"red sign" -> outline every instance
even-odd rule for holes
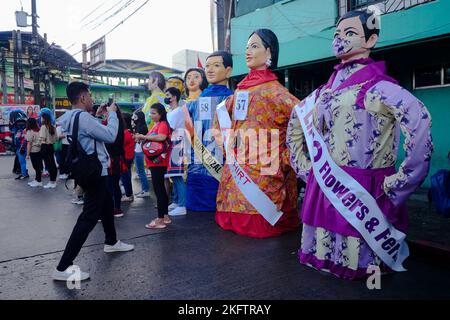
[[[31,95],[25,95],[25,105],[34,105],[34,97]],[[15,101],[15,95],[13,94],[8,94],[7,97],[8,97],[7,104],[14,104],[19,103],[19,101]],[[0,92],[0,102],[1,102],[3,97],[3,93]]]

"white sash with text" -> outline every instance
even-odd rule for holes
[[[337,210],[362,236],[369,246],[385,264],[395,271],[406,271],[402,265],[404,261],[409,255],[409,250],[405,239],[406,235],[398,230],[388,221],[380,209],[373,196],[352,177],[336,164],[329,154],[328,149],[323,139],[314,126],[313,120],[316,90],[302,103],[296,106],[295,110],[301,123],[311,158],[314,176],[324,194]]]

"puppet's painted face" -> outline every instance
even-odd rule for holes
[[[269,68],[266,64],[271,57],[271,53],[269,48],[266,49],[261,38],[255,33],[249,39],[247,44],[246,55],[246,62],[249,69],[256,70],[263,70]]]
[[[232,68],[230,67],[225,68],[224,61],[222,56],[213,56],[208,58],[206,62],[205,69],[206,74],[208,83],[216,85],[220,84],[225,85],[230,77],[232,72]]]
[[[181,80],[174,78],[172,78],[167,81],[167,88],[171,88],[172,87],[176,88],[180,90],[180,92],[184,92],[184,84]]]
[[[186,85],[189,91],[189,92],[193,93],[194,92],[198,92],[200,89],[201,84],[203,80],[202,77],[202,76],[199,72],[195,71],[192,71],[187,75],[186,80]]]
[[[334,53],[336,57],[342,60],[348,60],[355,56],[362,55],[370,53],[370,51],[375,45],[378,38],[377,36],[371,37],[367,42],[366,39],[365,32],[359,17],[353,17],[341,21],[337,27],[334,37],[333,46]]]

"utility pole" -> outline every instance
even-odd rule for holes
[[[217,8],[217,28],[218,46],[218,50],[224,50],[225,48],[225,34],[226,30],[225,21],[225,1],[223,0],[218,0],[217,2],[216,0]]]
[[[34,92],[34,98],[36,106],[41,104],[40,93],[40,56],[38,32],[37,13],[36,0],[32,0],[32,31],[33,41],[32,39],[33,47],[33,59],[32,68],[33,72]]]
[[[2,91],[3,95],[2,98],[2,102],[3,104],[7,104],[8,100],[7,91],[6,69],[6,50],[5,48],[1,48],[1,62],[0,75],[2,80],[1,83]]]
[[[87,57],[88,51],[87,46],[86,44],[82,44],[82,78],[85,83],[88,84],[88,66]]]
[[[19,89],[18,60],[18,48],[17,33],[14,29],[13,34],[13,57],[14,65],[13,69],[14,75],[14,103],[18,104],[19,103]]]
[[[24,79],[24,74],[22,57],[23,53],[22,38],[20,30],[18,31],[17,32],[17,39],[18,59],[18,73],[19,79],[18,77],[19,91],[19,98],[20,104],[25,104],[25,100]]]

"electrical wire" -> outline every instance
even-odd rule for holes
[[[127,0],[119,0],[111,7],[110,8],[99,15],[92,19],[88,22],[83,25],[82,25],[81,29],[82,29],[88,26],[99,19],[103,16],[110,12],[117,7],[126,1]]]
[[[126,3],[120,8],[112,14],[91,28],[91,30],[95,30],[96,29],[109,20],[113,18],[119,14],[121,12],[134,3],[137,0],[128,0],[128,2]]]
[[[84,21],[99,9],[105,4],[109,1],[107,0],[102,3],[92,11],[80,20],[80,22],[83,22]]]
[[[128,16],[114,27],[103,36],[104,37],[105,37],[110,34],[121,25],[123,24],[135,14],[146,5],[150,2],[150,0],[146,0],[145,2],[134,11]]]
[[[100,38],[106,37],[106,36],[110,34],[129,19],[141,9],[150,2],[150,0],[146,0],[145,2],[129,15],[123,20],[116,25],[110,30],[101,37]],[[82,49],[77,52],[73,54],[68,53],[74,57],[79,54],[82,53],[83,50]],[[136,0],[132,0],[130,1],[134,1]],[[90,48],[86,49],[89,50]]]

